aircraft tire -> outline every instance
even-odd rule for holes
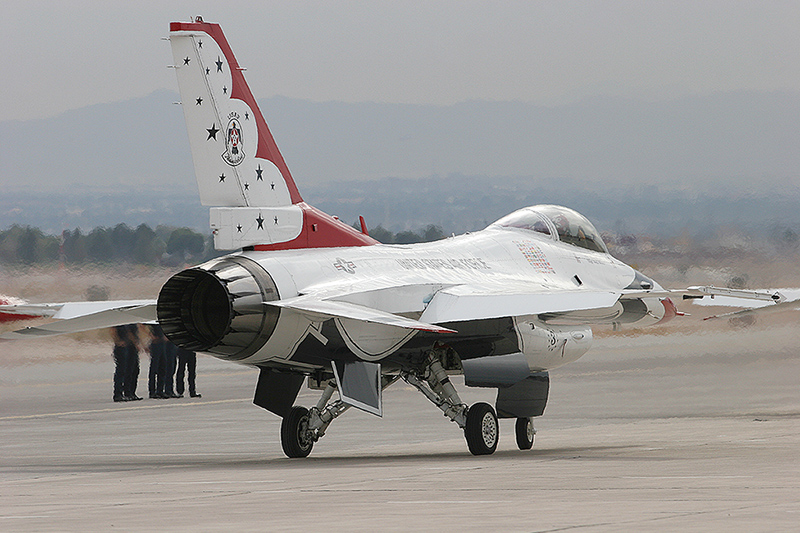
[[[499,426],[497,417],[492,406],[486,403],[480,402],[471,406],[467,412],[466,423],[464,430],[465,436],[470,452],[474,455],[490,455],[496,450],[499,439]]]
[[[292,458],[303,458],[309,455],[313,447],[314,442],[306,436],[309,418],[307,408],[300,406],[294,406],[282,420],[281,429],[281,443],[283,450],[287,457]]]
[[[521,450],[528,450],[532,448],[535,436],[532,418],[528,417],[529,418],[517,418],[515,428],[517,446]]]

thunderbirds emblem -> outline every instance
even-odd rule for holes
[[[222,155],[223,159],[231,166],[237,166],[244,160],[245,154],[243,148],[243,138],[242,127],[238,119],[238,115],[234,114],[230,119],[225,132],[225,138],[226,150]]]

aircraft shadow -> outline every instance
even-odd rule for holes
[[[56,457],[30,458],[17,462],[12,466],[15,472],[34,473],[105,472],[156,469],[222,470],[256,468],[295,469],[347,467],[370,467],[411,465],[418,467],[424,464],[434,465],[438,467],[459,465],[480,466],[499,461],[582,459],[603,459],[612,456],[619,458],[625,450],[635,450],[637,446],[626,445],[610,446],[575,447],[552,449],[543,448],[526,451],[514,450],[501,450],[490,456],[475,457],[465,450],[429,453],[399,453],[393,452],[369,454],[357,453],[350,455],[326,455],[322,453],[302,459],[291,459],[284,457],[265,458],[257,455],[243,456],[239,454],[224,455],[190,454],[180,456],[151,454],[141,455],[129,455],[118,458],[90,456],[69,459]]]

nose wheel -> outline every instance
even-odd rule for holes
[[[529,418],[517,418],[515,426],[516,439],[517,445],[520,450],[528,450],[532,448],[535,436],[535,431],[532,418],[528,417]]]

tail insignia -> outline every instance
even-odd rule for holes
[[[223,159],[231,166],[237,166],[245,159],[244,144],[244,140],[242,132],[242,127],[239,121],[238,113],[231,113],[226,131],[225,144],[226,142],[226,150],[222,155]],[[256,171],[258,176],[263,170],[259,173],[260,165]]]

